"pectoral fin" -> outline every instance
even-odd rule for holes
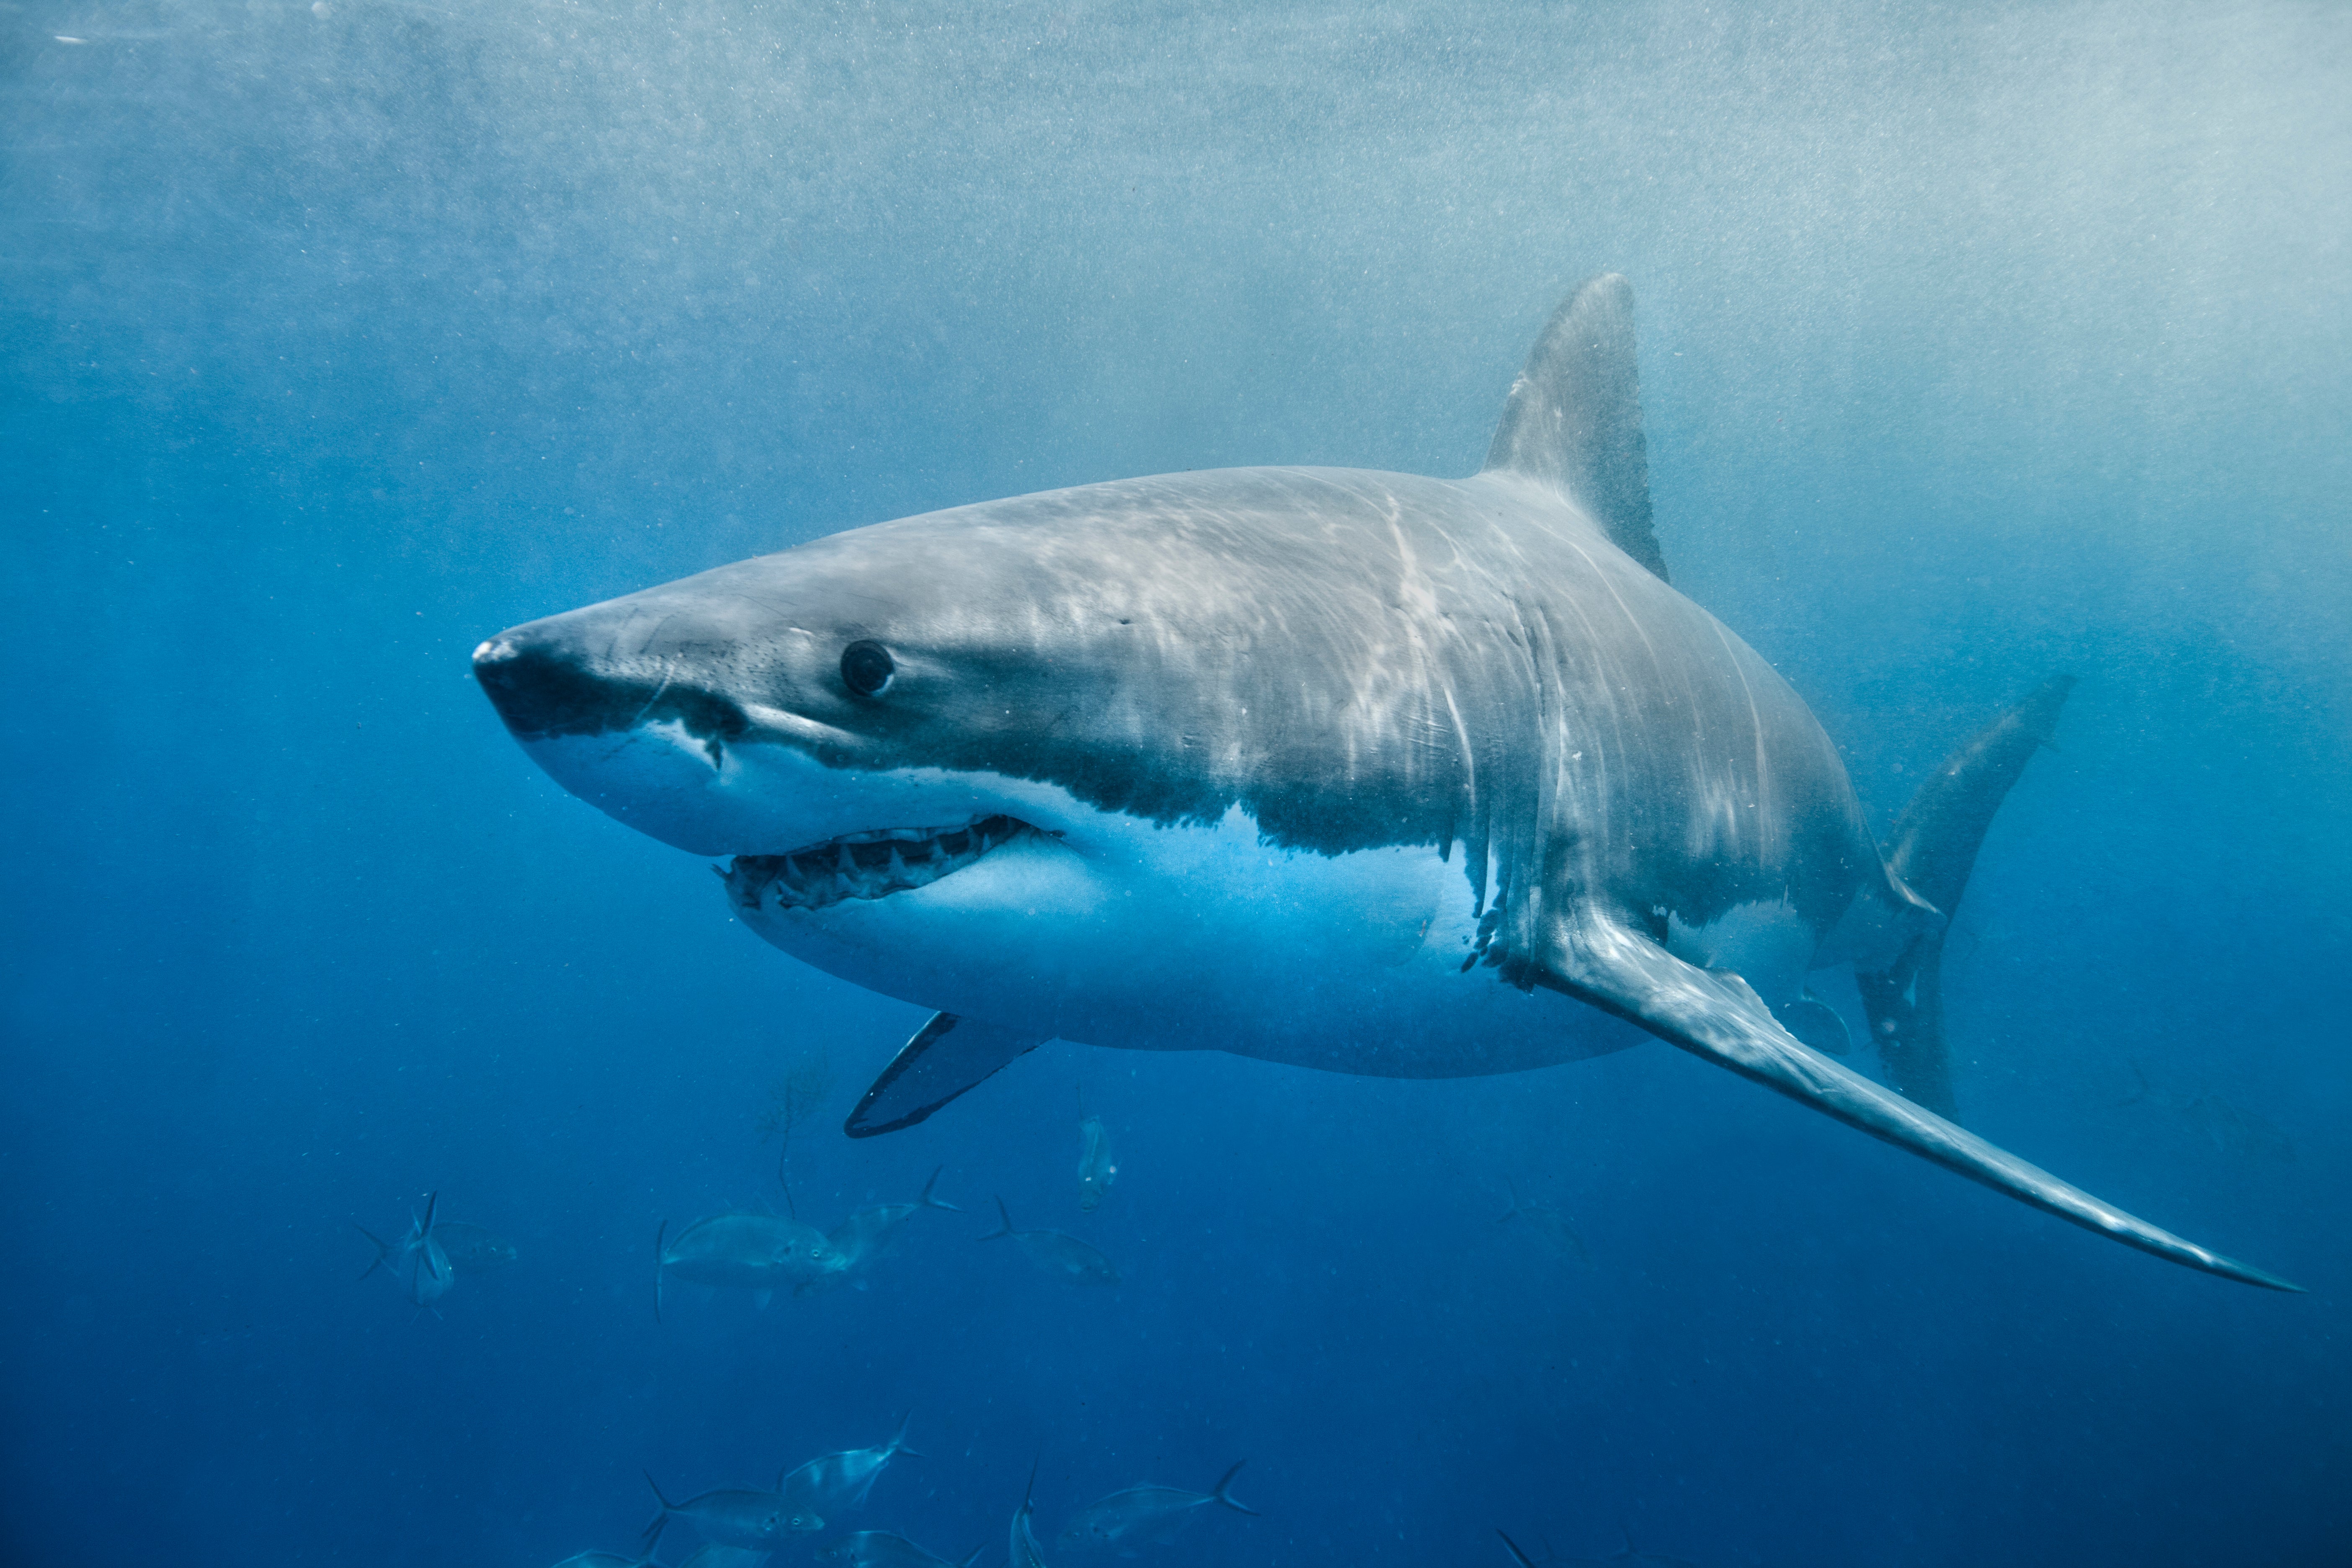
[[[2068,1221],[2185,1266],[2268,1289],[2294,1291],[2302,1288],[2170,1235],[2095,1198],[1811,1049],[1780,1026],[1759,995],[1738,975],[1686,964],[1632,926],[1585,910],[1563,921],[1542,976],[1546,983],[1637,1025],[1696,1056],[1709,1059],[1862,1130]]]
[[[852,1138],[869,1137],[915,1125],[1050,1037],[1009,1028],[939,1012],[909,1040],[857,1104],[845,1124],[845,1131]]]

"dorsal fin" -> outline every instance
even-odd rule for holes
[[[1664,581],[1668,572],[1654,532],[1640,402],[1631,286],[1622,275],[1605,274],[1585,282],[1554,312],[1511,390],[1483,471],[1505,470],[1552,486],[1600,523],[1613,542]]]

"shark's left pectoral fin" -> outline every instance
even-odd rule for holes
[[[1778,1023],[1763,1000],[1736,973],[1697,968],[1675,957],[1631,925],[1587,910],[1565,921],[1541,973],[1546,983],[1640,1026],[1664,1039],[1858,1128],[2052,1214],[2151,1254],[2199,1269],[2263,1288],[2297,1292],[2300,1287],[2179,1238],[2053,1177],[1803,1045]]]
[[[934,1015],[898,1054],[855,1108],[844,1126],[852,1138],[869,1137],[913,1126],[1051,1037],[1005,1027],[943,1012]]]

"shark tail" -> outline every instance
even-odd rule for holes
[[[960,1207],[937,1199],[933,1194],[933,1190],[943,1166],[934,1168],[919,1197],[918,1206],[959,1213],[962,1212]]]
[[[1907,1098],[1948,1120],[1958,1121],[1941,1010],[1940,969],[1945,939],[1990,823],[2038,748],[2050,744],[2056,719],[2076,680],[2062,674],[2045,681],[1954,752],[1919,788],[1895,828],[1885,859],[1891,874],[1942,916],[1917,933],[1886,970],[1856,974],[1874,1040],[1894,1086]]]
[[[978,1239],[985,1240],[1003,1238],[1014,1234],[1009,1216],[1009,1213],[1001,1195],[997,1195],[994,1200],[999,1210],[1001,1218],[1001,1227]]]
[[[1534,1562],[1507,1533],[1497,1528],[1496,1532],[1509,1552],[1513,1562],[1519,1568],[1536,1568]]]
[[[1234,1463],[1223,1476],[1213,1491],[1212,1497],[1213,1501],[1235,1511],[1254,1517],[1262,1517],[1258,1511],[1241,1503],[1230,1494],[1229,1489],[1234,1479],[1246,1463],[1246,1459]]]

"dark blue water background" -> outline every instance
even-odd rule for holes
[[[1636,1542],[1704,1565],[2346,1562],[2352,841],[2347,452],[2352,28],[2334,6],[1478,7],[814,5],[28,2],[0,8],[0,526],[5,529],[5,1338],[0,1534],[8,1562],[541,1563],[634,1538],[650,1470],[676,1495],[880,1438],[911,1408],[916,1446],[859,1517],[956,1554],[1003,1533],[1034,1457],[1043,1524],[1139,1478],[1204,1489],[1235,1458],[1258,1519],[1204,1517],[1166,1563],[1502,1563],[1495,1526],[1590,1557]],[[566,797],[508,740],[467,674],[474,643],[511,623],[857,524],[965,500],[1168,468],[1287,461],[1466,473],[1535,330],[1570,284],[1610,268],[1636,282],[1659,532],[1679,584],[1773,659],[1816,704],[1882,822],[1952,742],[2053,668],[2083,685],[1990,838],[1954,939],[1948,987],[1964,1113],[1991,1138],[2168,1226],[2307,1283],[2301,1299],[2252,1291],[2099,1242],[1660,1047],[1524,1077],[1439,1084],[1348,1080],[1233,1058],[1043,1049],[919,1131],[853,1145],[837,1120],[922,1014],[802,968],[732,924],[706,868]],[[803,1302],[651,1298],[656,1226],[781,1197],[760,1122],[789,1064],[822,1048],[839,1081],[791,1156],[804,1215],[911,1195],[933,1164],[967,1216],[927,1215],[868,1289]],[[364,1263],[426,1190],[521,1250],[420,1320]],[[980,1236],[990,1194],[1115,1256],[1129,1281],[1102,1295],[1060,1289]],[[1510,1182],[1573,1218],[1589,1266],[1495,1223]],[[1111,1200],[1077,1211],[1077,1083],[1119,1151]]]

